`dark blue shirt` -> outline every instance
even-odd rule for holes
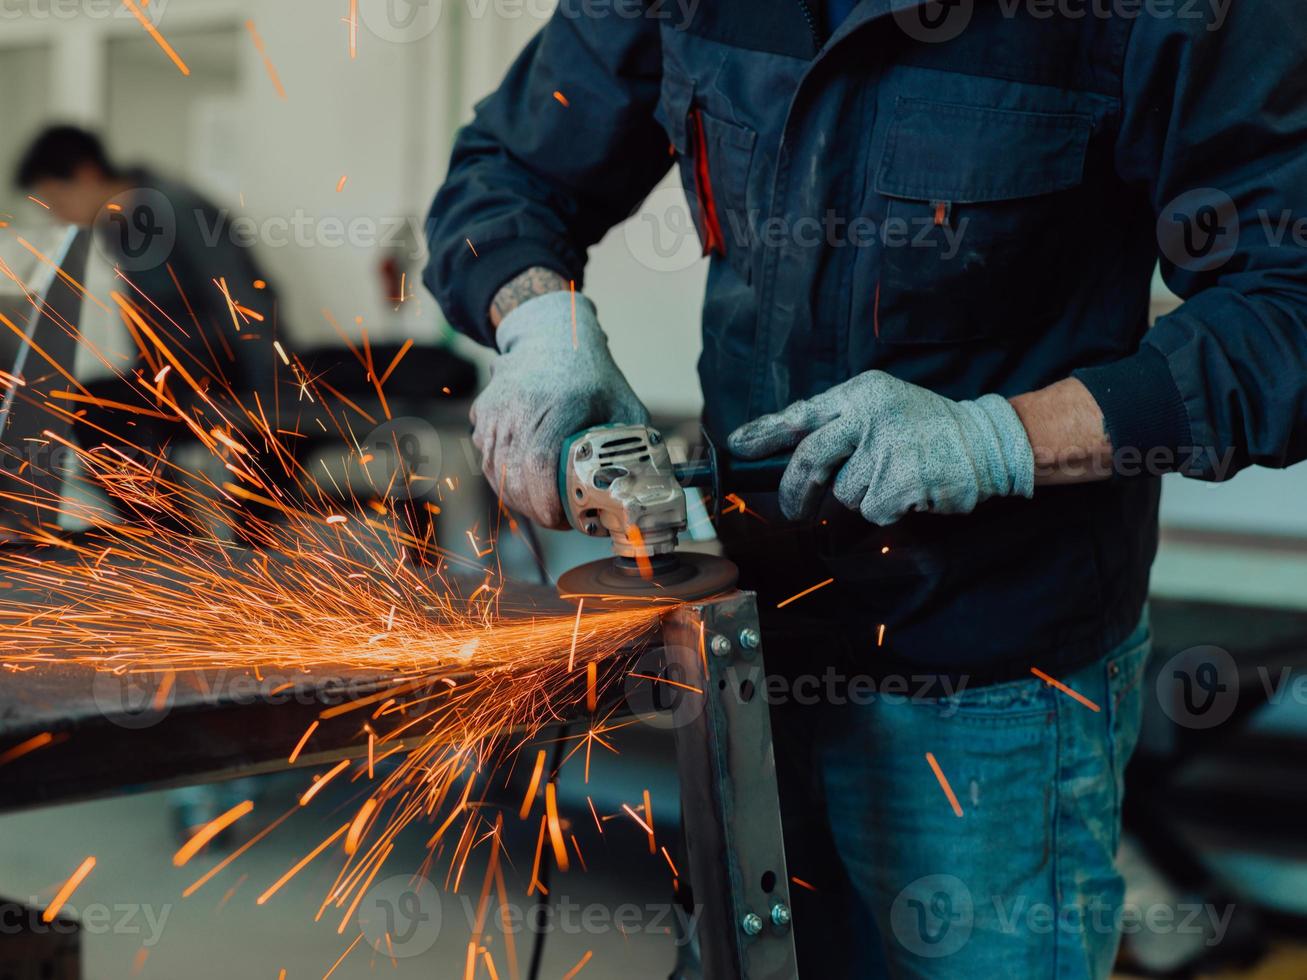
[[[833,33],[852,11],[859,0],[826,0],[827,25],[829,33]]]

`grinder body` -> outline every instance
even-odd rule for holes
[[[726,491],[776,489],[788,459],[741,463],[719,453],[708,438],[706,458],[675,466],[659,431],[644,425],[606,425],[587,430],[566,441],[561,454],[558,490],[571,526],[590,537],[610,537],[616,557],[573,569],[560,579],[560,590],[565,596],[650,597],[684,600],[704,597],[733,588],[739,574],[731,562],[716,556],[677,551],[680,535],[687,530],[688,515],[684,489],[710,489],[716,507]]]

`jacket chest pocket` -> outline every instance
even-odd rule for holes
[[[751,278],[751,246],[754,238],[753,217],[749,211],[748,192],[757,133],[699,104],[692,79],[668,71],[664,76],[662,96],[657,115],[670,137],[671,149],[677,159],[694,226],[706,256],[723,257],[746,282]]]
[[[1083,183],[1092,119],[1078,114],[1015,111],[900,97],[895,103],[891,126],[876,174],[875,191],[885,200],[880,270],[875,299],[874,330],[883,343],[942,344],[1009,338],[1036,330],[1056,315],[1076,263],[1077,190]]]

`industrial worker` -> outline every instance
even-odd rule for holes
[[[192,355],[186,366],[200,381],[217,391],[228,385],[242,398],[271,391],[276,355],[273,346],[279,319],[278,295],[257,263],[251,244],[232,224],[229,214],[186,185],[141,167],[123,167],[111,160],[98,135],[74,126],[55,125],[42,132],[27,149],[15,173],[15,183],[36,198],[58,221],[94,229],[98,252],[124,279],[117,285],[174,349]],[[99,438],[102,428],[145,450],[156,453],[182,426],[96,408],[78,434],[83,440]],[[135,402],[132,372],[147,369],[143,356],[118,365],[109,355],[114,374],[105,369],[82,379],[93,393],[111,402]]]
[[[562,5],[457,138],[449,175],[431,210],[428,283],[454,325],[500,352],[474,411],[475,441],[504,500],[548,526],[563,526],[556,471],[562,440],[593,425],[649,417],[612,358],[591,302],[569,290],[582,287],[587,249],[634,211],[671,165],[678,165],[709,265],[700,366],[707,427],[741,457],[793,454],[777,496],[753,496],[718,529],[746,587],[759,591],[769,671],[785,676],[873,676],[876,697],[822,682],[818,699],[776,696],[772,708],[790,873],[817,889],[789,888],[804,977],[1108,977],[1116,953],[1123,882],[1116,869],[1123,771],[1137,740],[1150,639],[1145,604],[1157,540],[1160,475],[1226,480],[1248,465],[1282,467],[1307,457],[1307,27],[1295,0],[1189,4],[914,3],[910,0],[713,0],[680,23],[664,4]],[[1149,328],[1151,280],[1157,262],[1183,303]],[[778,603],[828,579],[831,583],[778,610]]]

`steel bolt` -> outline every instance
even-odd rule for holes
[[[649,441],[651,445],[656,446],[661,444],[662,440],[661,434],[655,430],[649,430]]]
[[[741,928],[746,935],[753,937],[760,935],[763,929],[763,921],[756,913],[750,912],[745,915],[741,922]]]
[[[746,627],[740,631],[739,638],[739,642],[742,647],[747,650],[755,650],[759,648],[760,644],[760,636],[757,630],[750,627]]]
[[[732,651],[732,644],[730,639],[726,635],[719,634],[714,636],[711,642],[711,649],[714,655],[720,657],[726,657],[730,655]]]
[[[772,923],[776,926],[782,928],[789,926],[792,920],[791,911],[788,906],[782,903],[778,903],[772,906],[770,915]]]
[[[592,536],[599,534],[599,526],[592,522],[586,524],[584,528],[586,534]]]
[[[592,454],[592,447],[587,443],[580,445],[577,451],[577,458],[580,460],[586,460],[590,458]]]

